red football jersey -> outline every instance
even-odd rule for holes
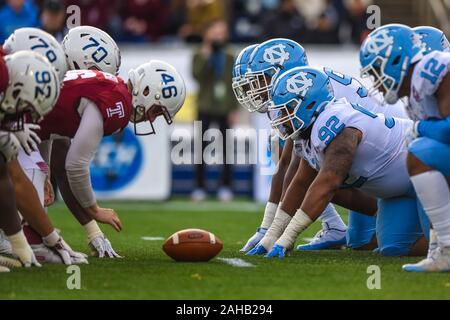
[[[80,123],[81,118],[78,109],[81,98],[86,98],[95,103],[103,117],[103,130],[105,136],[118,132],[126,127],[131,116],[132,110],[131,96],[128,91],[126,83],[119,77],[98,71],[90,70],[76,70],[67,72],[64,81],[60,96],[52,111],[48,114],[40,124],[41,128],[39,134],[42,140],[49,139],[51,134],[56,134],[68,137],[73,138],[77,131]]]
[[[5,92],[8,84],[9,79],[9,75],[6,64],[4,60],[4,56],[6,56],[6,52],[4,51],[2,46],[0,46],[0,96]]]

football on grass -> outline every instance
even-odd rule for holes
[[[215,257],[222,249],[223,245],[221,240],[212,233],[210,232],[199,229],[186,229],[177,232],[168,238],[163,245],[164,252],[170,257],[176,261],[185,262],[203,262],[208,261]]]

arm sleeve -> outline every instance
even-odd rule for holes
[[[423,120],[419,122],[418,127],[418,131],[419,135],[433,139],[446,144],[450,144],[450,117],[445,118],[437,120],[438,119]]]
[[[70,187],[75,197],[83,208],[86,208],[95,205],[96,201],[91,182],[90,175],[89,165],[103,136],[103,118],[95,104],[89,101],[82,115],[80,125],[75,135],[67,155],[65,166]]]

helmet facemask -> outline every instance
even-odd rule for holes
[[[237,100],[241,106],[242,105],[245,108],[250,112],[256,111],[252,108],[252,104],[250,103],[250,99],[248,91],[250,90],[250,82],[248,78],[244,76],[239,76],[241,77],[237,77],[233,78],[232,83],[232,88]]]
[[[248,80],[250,86],[250,90],[248,91],[248,95],[250,107],[249,111],[252,112],[259,111],[257,112],[263,113],[267,112],[271,99],[272,81],[273,77],[277,74],[277,70],[274,66],[269,68],[258,72],[248,72],[245,76]]]
[[[290,138],[295,139],[299,133],[305,129],[305,122],[296,115],[297,111],[300,106],[302,101],[300,97],[297,99],[293,99],[288,102],[284,104],[276,105],[271,103],[268,109],[268,115],[272,128],[276,131],[278,135],[281,139],[286,140]]]

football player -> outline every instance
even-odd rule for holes
[[[351,103],[344,97],[339,99],[335,95],[328,75],[321,70],[308,67],[298,67],[281,74],[274,82],[272,94],[273,103],[269,109],[269,115],[272,126],[278,130],[280,137],[294,139],[303,145],[303,160],[283,199],[281,211],[292,219],[288,219],[283,215],[275,218],[270,228],[257,247],[259,253],[265,250],[270,251],[266,257],[283,257],[292,249],[299,234],[305,230],[318,217],[340,188],[346,187],[356,188],[373,197],[379,199],[376,229],[378,244],[378,250],[381,254],[392,256],[421,254],[426,252],[423,230],[429,228],[426,217],[421,217],[418,202],[409,179],[405,162],[407,153],[404,141],[405,134],[412,126],[412,121],[372,113],[359,104]]]
[[[45,240],[50,230],[55,240],[58,233],[51,225],[43,206],[51,203],[52,199],[44,200],[44,189],[50,185],[47,166],[37,150],[37,146],[41,141],[35,132],[39,127],[31,123],[25,123],[23,131],[15,133],[21,143],[22,148],[19,152],[17,160],[13,160],[8,163],[8,170],[14,184],[18,207],[25,219],[24,232],[37,258],[41,262],[64,263],[87,263],[85,255],[74,252],[70,249],[70,260],[68,254],[62,255],[48,246]],[[20,28],[10,35],[3,45],[4,51],[9,54],[23,50],[33,51],[43,55],[51,62],[58,76],[58,83],[61,83],[67,70],[67,64],[65,54],[60,44],[49,34],[39,29],[33,28]],[[8,242],[2,241],[3,246],[8,250]]]
[[[414,123],[410,131],[407,164],[412,183],[426,213],[429,218],[438,241],[438,247],[430,253],[427,258],[414,265],[405,265],[403,270],[421,272],[441,272],[450,271],[450,194],[449,187],[450,169],[449,165],[450,153],[450,74],[450,53],[440,51],[431,51],[427,55],[417,34],[410,27],[403,25],[386,25],[375,30],[370,34],[361,47],[360,58],[362,73],[372,77],[375,89],[379,89],[384,95],[387,102],[394,103],[401,97],[409,97],[408,112]]]
[[[153,123],[157,117],[163,116],[169,125],[184,102],[185,96],[185,87],[183,79],[173,67],[163,61],[153,60],[130,71],[128,83],[114,75],[94,70],[73,70],[67,72],[59,100],[50,114],[42,121],[39,133],[42,142],[44,159],[51,162],[52,174],[58,177],[58,182],[64,179],[67,187],[75,199],[77,208],[87,213],[89,218],[112,225],[118,232],[122,229],[122,225],[114,209],[102,208],[98,206],[91,184],[89,168],[90,162],[96,151],[102,137],[119,132],[125,128],[130,121],[135,124],[135,134],[155,134]],[[102,257],[106,254],[111,257],[118,257],[107,240],[100,243],[92,243],[102,234],[97,225],[88,222],[85,226],[90,237],[91,246],[102,246],[95,249]],[[143,133],[141,123],[147,123],[149,131]],[[48,142],[53,140],[52,149],[48,148]]]
[[[305,51],[298,43],[287,39],[272,39],[252,49],[250,53],[245,54],[249,49],[244,49],[236,61],[235,74],[245,74],[242,80],[235,76],[234,90],[239,101],[251,112],[265,112],[270,101],[271,82],[275,75],[294,67],[308,65]],[[371,249],[376,247],[375,230],[375,218],[352,211],[350,215],[350,228],[348,229],[332,205],[329,205],[321,217],[323,227],[310,244],[301,247],[302,250],[309,250],[324,249],[345,244],[354,249]],[[294,150],[293,140],[287,139],[276,172],[273,176],[270,195],[263,219],[263,223],[256,233],[247,243],[242,250],[249,251],[261,240],[274,218],[281,199],[294,175],[299,165],[301,157]],[[367,96],[367,91],[358,80],[346,75],[341,74],[330,69],[324,68],[338,97],[346,96],[354,103],[364,102],[372,112],[387,112],[399,116],[405,117],[403,106],[399,105],[395,108],[387,109],[376,99]]]
[[[5,57],[5,63],[9,78],[9,84],[3,95],[0,110],[0,115],[2,130],[14,131],[16,135],[23,130],[23,118],[27,117],[32,123],[37,123],[51,110],[59,95],[59,81],[56,71],[47,59],[38,53],[24,51],[20,51],[14,54]],[[14,134],[2,131],[2,155],[1,159],[2,182],[3,190],[1,194],[5,203],[1,205],[2,209],[0,226],[8,237],[11,245],[12,253],[16,255],[24,266],[39,265],[22,231],[16,207],[14,192],[7,192],[9,176],[4,162],[13,160],[17,157],[19,143]],[[53,228],[46,215],[41,216],[37,213],[26,212],[23,217],[43,232],[45,245],[59,254],[68,265],[72,263],[72,254],[76,255]],[[32,195],[33,189],[27,191]]]

